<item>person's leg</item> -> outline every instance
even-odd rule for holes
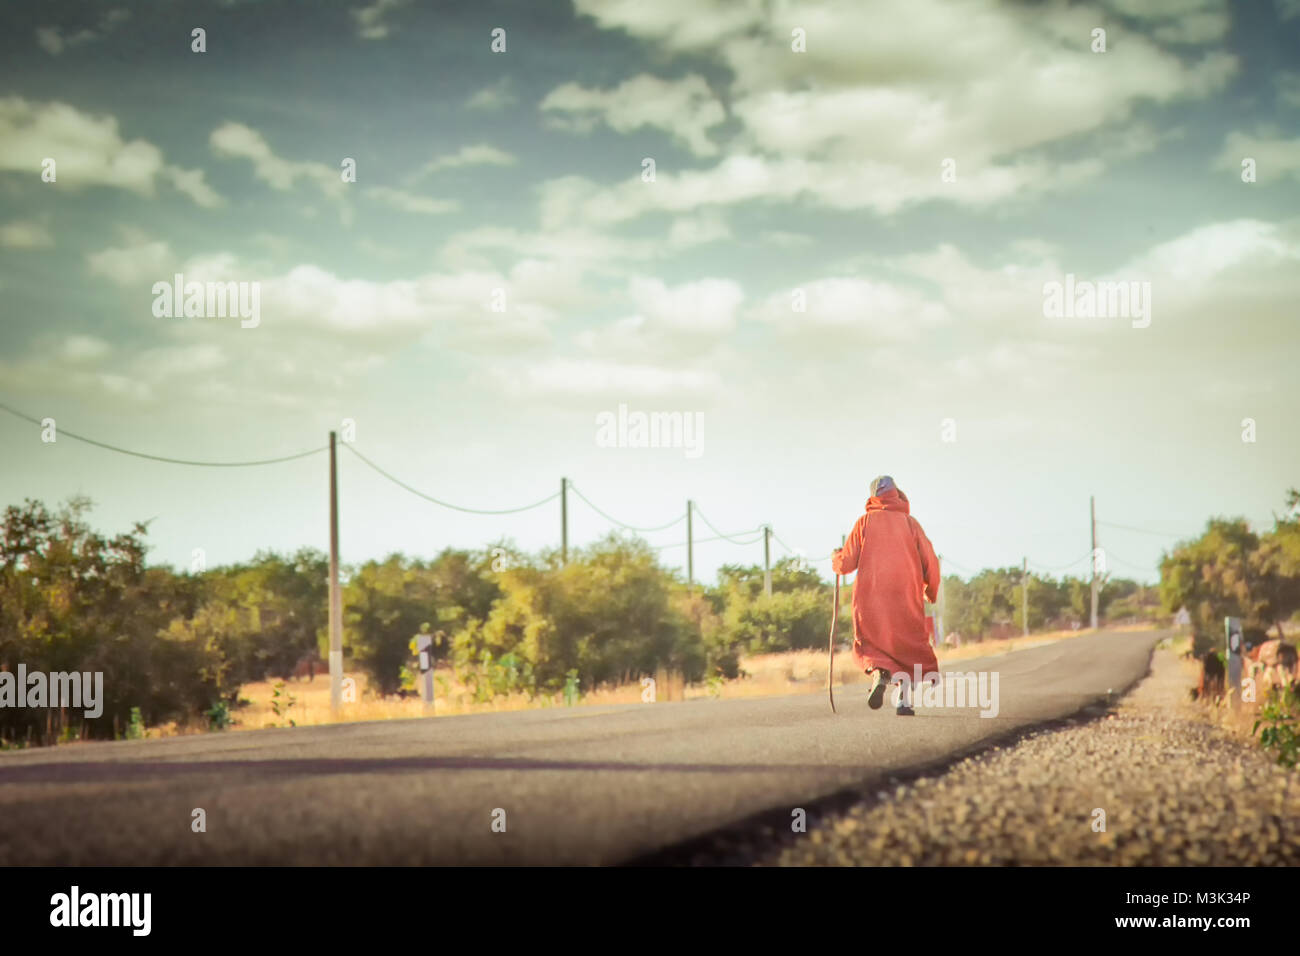
[[[899,716],[907,716],[914,715],[914,711],[911,705],[911,681],[904,680],[900,682],[900,690],[896,712]]]
[[[868,702],[870,709],[878,709],[882,706],[889,684],[891,672],[883,668],[875,668],[872,672],[874,681],[869,694]]]

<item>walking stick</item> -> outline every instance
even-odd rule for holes
[[[840,601],[839,595],[840,589],[840,575],[837,574],[835,579],[834,594],[834,599],[830,629],[829,644],[828,693],[832,712],[836,714],[833,692],[833,678],[835,633]]]

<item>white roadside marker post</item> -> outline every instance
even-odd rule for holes
[[[432,655],[433,636],[426,632],[422,632],[416,635],[417,651],[421,676],[421,690],[425,711],[432,714],[435,706],[434,695]]]
[[[1227,689],[1230,694],[1231,706],[1236,707],[1239,701],[1241,690],[1242,660],[1243,647],[1242,634],[1242,622],[1240,618],[1234,617],[1225,617],[1225,624],[1227,651]]]

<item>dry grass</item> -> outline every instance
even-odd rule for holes
[[[822,649],[746,656],[742,661],[742,677],[711,686],[704,684],[684,686],[680,680],[661,674],[655,687],[659,701],[689,700],[711,697],[726,699],[750,698],[819,691],[826,686],[826,653]],[[329,677],[322,675],[312,680],[304,678],[285,681],[282,700],[292,697],[293,703],[277,715],[272,706],[274,680],[244,685],[240,697],[250,702],[235,712],[236,729],[245,730],[288,725],[307,726],[334,722],[329,709]],[[562,694],[532,699],[523,694],[502,695],[489,702],[475,702],[469,688],[453,680],[449,671],[438,671],[435,715],[486,713],[564,706]],[[345,722],[413,718],[427,715],[419,698],[380,697],[370,692],[364,675],[357,675],[357,701],[345,703],[339,720]],[[937,654],[942,664],[1023,649],[1090,634],[1088,630],[1039,633],[1023,637],[969,644],[959,648],[940,648]],[[578,706],[593,706],[640,703],[644,692],[639,682],[595,689],[583,695]],[[835,661],[835,686],[865,682],[866,676],[858,670],[847,647],[837,650]],[[164,734],[187,732],[182,728],[169,727],[156,731]],[[1122,630],[1145,630],[1150,628],[1135,627]]]
[[[285,681],[281,700],[292,697],[293,703],[276,714],[272,705],[275,681],[265,681],[244,685],[239,697],[250,702],[235,712],[236,729],[257,729],[288,725],[289,720],[300,726],[332,723],[328,675],[319,675],[313,680],[302,678]],[[452,680],[447,672],[438,671],[434,714],[444,715],[511,711],[563,705],[562,694],[532,699],[523,694],[504,695],[487,702],[475,702],[470,689]],[[417,718],[428,714],[419,697],[381,697],[371,691],[365,676],[357,673],[357,700],[344,702],[340,722]],[[629,684],[613,688],[598,690],[583,696],[582,704],[634,703],[640,700],[641,687]]]

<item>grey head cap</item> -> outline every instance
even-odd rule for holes
[[[896,486],[892,477],[883,474],[872,481],[870,487],[870,493],[873,498],[890,490],[896,490]]]

